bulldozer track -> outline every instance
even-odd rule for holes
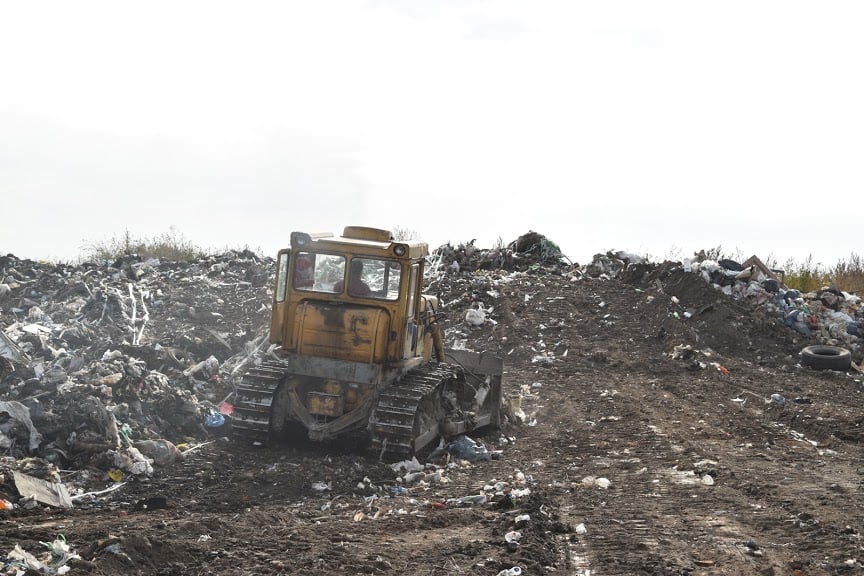
[[[276,391],[287,371],[287,364],[277,361],[265,361],[261,365],[253,367],[243,374],[235,390],[235,397],[232,426],[232,436],[238,440],[252,443],[259,442],[263,444],[268,440],[270,432],[270,425],[271,409]]]
[[[401,380],[381,391],[371,416],[369,426],[373,448],[389,454],[412,454],[420,450],[438,435],[438,426],[444,414],[442,402],[435,396],[442,393],[441,387],[447,382],[462,377],[456,367],[449,364],[429,364],[408,372]],[[232,438],[242,442],[266,444],[270,437],[273,400],[279,386],[288,370],[287,364],[277,361],[268,361],[245,372],[235,388],[232,428]]]
[[[412,454],[420,450],[437,435],[440,415],[424,413],[423,401],[430,400],[432,408],[441,407],[440,401],[435,401],[435,395],[441,393],[441,386],[448,381],[460,377],[454,366],[446,364],[427,364],[408,373],[400,380],[381,392],[370,420],[370,429],[373,447],[383,453],[400,454]]]

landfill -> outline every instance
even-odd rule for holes
[[[699,260],[654,263],[626,251],[598,254],[586,265],[569,261],[552,240],[532,230],[509,243],[482,249],[473,242],[437,247],[427,262],[426,291],[439,296],[446,345],[495,353],[506,360],[505,418],[500,430],[450,439],[429,455],[391,464],[355,445],[241,447],[231,440],[231,396],[237,375],[274,353],[267,339],[273,260],[244,249],[184,262],[126,256],[110,262],[54,263],[0,256],[0,513],[0,556],[6,555],[2,573],[246,573],[402,573],[459,574],[646,573],[851,573],[862,568],[856,467],[861,455],[861,376],[864,311],[860,297],[831,285],[807,294],[790,289],[755,256],[743,262]],[[801,363],[800,350],[816,345],[848,349],[853,363],[848,371],[811,370]]]

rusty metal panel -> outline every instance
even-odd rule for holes
[[[298,315],[300,319],[298,349],[299,354],[369,363],[380,363],[384,361],[389,325],[387,314],[383,309],[310,302],[302,304]]]
[[[286,353],[281,356],[291,373],[298,376],[308,376],[344,382],[352,382],[360,384],[375,384],[381,381],[383,371],[380,365],[348,361],[329,358],[321,358],[295,353]]]

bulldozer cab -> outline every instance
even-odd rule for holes
[[[291,248],[279,251],[269,340],[286,351],[315,356],[359,360],[380,364],[408,363],[415,358],[428,360],[432,354],[433,340],[429,325],[434,319],[434,298],[422,295],[422,283],[427,245],[421,242],[396,242],[387,230],[360,227],[347,227],[341,236],[296,232],[291,235]]]

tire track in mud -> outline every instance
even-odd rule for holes
[[[832,572],[858,553],[858,528],[862,523],[859,472],[855,458],[840,444],[835,451],[815,448],[814,441],[776,421],[770,412],[738,410],[731,433],[699,417],[708,415],[715,398],[687,405],[661,388],[621,382],[621,390],[581,385],[569,387],[581,393],[554,398],[549,405],[581,404],[590,416],[583,427],[573,421],[565,446],[559,443],[562,462],[570,463],[556,475],[566,478],[569,488],[560,495],[562,513],[574,526],[584,522],[588,532],[571,541],[571,568],[575,574],[690,574],[703,569],[715,574],[786,573],[804,566]],[[818,506],[843,509],[843,499],[851,499],[848,525],[819,518]],[[813,538],[837,540],[830,561],[808,552]],[[605,490],[581,479],[608,478],[611,485]],[[562,414],[580,409],[563,407]],[[856,455],[858,446],[848,447]]]

